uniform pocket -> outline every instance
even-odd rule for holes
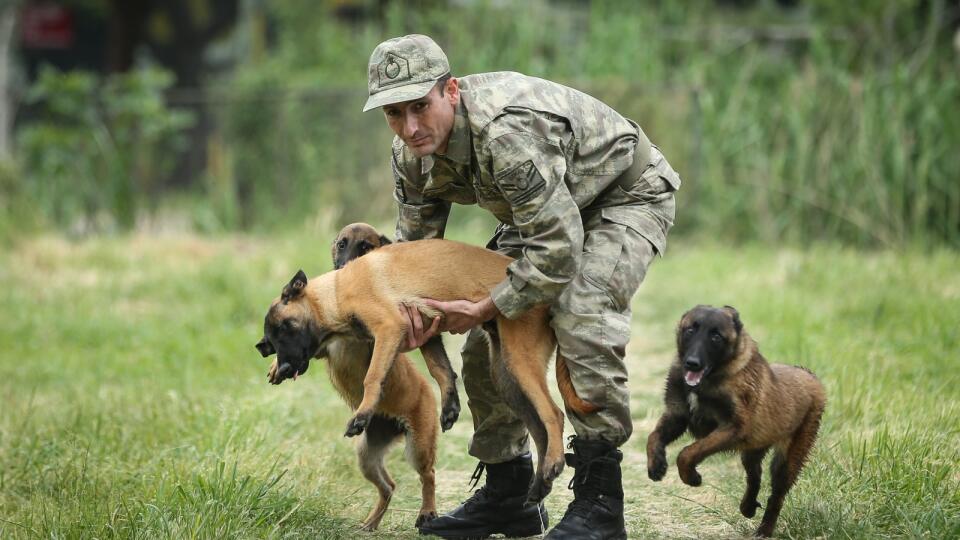
[[[600,227],[586,232],[580,272],[583,280],[604,293],[615,304],[618,309],[622,309],[616,291],[611,290],[610,285],[622,253],[624,236],[626,232],[626,226],[616,223],[604,221]]]

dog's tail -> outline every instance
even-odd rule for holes
[[[566,359],[562,357],[558,350],[556,361],[556,375],[558,385],[566,410],[575,412],[580,415],[590,414],[599,411],[600,407],[579,397],[573,385],[568,367],[566,363]]]

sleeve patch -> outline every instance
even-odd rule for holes
[[[528,202],[543,192],[546,186],[546,182],[531,159],[506,173],[501,179],[500,183],[506,198],[513,206],[518,206]]]

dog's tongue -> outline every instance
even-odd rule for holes
[[[700,382],[705,371],[701,370],[696,372],[690,371],[685,371],[684,375],[685,381],[689,386],[697,386]]]

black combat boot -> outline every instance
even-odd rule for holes
[[[511,461],[497,464],[480,463],[472,477],[476,486],[485,468],[487,472],[485,485],[476,491],[468,500],[451,512],[427,522],[419,528],[420,534],[437,536],[447,539],[482,539],[494,534],[502,534],[508,537],[522,537],[538,535],[548,527],[546,508],[542,505],[525,504],[533,472],[532,457],[527,453]]]
[[[623,495],[620,462],[623,454],[610,444],[602,441],[589,441],[572,437],[569,446],[574,452],[566,454],[566,464],[576,470],[569,486],[574,490],[574,499],[569,505],[563,518],[546,536],[546,540],[626,540],[623,506]]]

